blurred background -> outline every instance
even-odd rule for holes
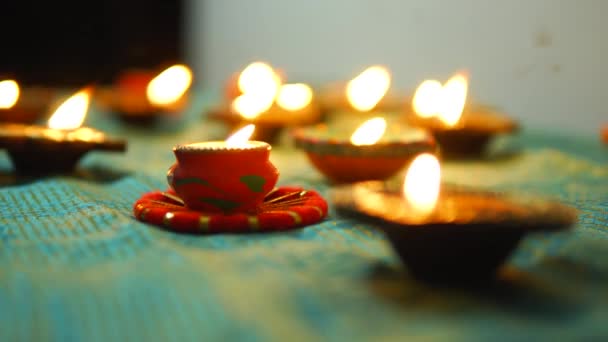
[[[26,83],[47,83],[78,86],[90,82],[110,82],[121,69],[136,67],[152,67],[185,60],[194,70],[198,89],[218,94],[227,77],[253,60],[264,60],[286,71],[289,81],[303,81],[318,85],[335,80],[348,80],[371,64],[384,64],[393,72],[393,85],[408,95],[423,79],[434,78],[446,81],[455,71],[469,70],[471,98],[500,107],[510,115],[523,121],[524,127],[549,130],[568,135],[597,135],[598,127],[608,121],[604,97],[607,93],[608,27],[608,2],[600,0],[543,0],[529,1],[467,0],[451,1],[429,0],[388,0],[292,1],[270,0],[243,1],[233,0],[110,0],[95,2],[65,1],[13,1],[2,6],[0,21],[4,41],[0,61],[0,73],[13,75]]]

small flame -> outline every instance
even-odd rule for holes
[[[416,157],[409,167],[404,178],[403,189],[403,194],[408,203],[413,209],[422,214],[428,214],[434,210],[439,196],[440,186],[440,165],[438,159],[432,154],[425,153]]]
[[[281,82],[280,78],[270,65],[262,62],[253,62],[246,67],[240,74],[238,80],[238,84],[239,90],[243,93],[273,93],[273,98],[277,92]]]
[[[278,105],[283,108],[290,111],[294,111],[299,110],[306,107],[312,100],[313,94],[311,87],[305,84],[299,83],[294,84],[288,84],[282,85],[279,91],[278,96],[276,100]]]
[[[446,82],[446,83],[443,87],[440,114],[439,118],[448,126],[453,126],[459,122],[466,101],[468,85],[467,77],[461,74],[456,74]]]
[[[240,148],[246,146],[246,145],[253,133],[255,129],[255,124],[248,124],[234,133],[225,140],[226,146],[232,148]]]
[[[48,126],[53,129],[70,130],[76,129],[81,126],[85,119],[90,101],[90,90],[86,89],[80,91],[73,95],[62,103],[48,120]]]
[[[350,140],[352,144],[357,146],[368,145],[372,145],[376,143],[380,140],[384,133],[387,125],[385,119],[380,117],[376,117],[368,120],[359,126],[351,136]]]
[[[440,110],[440,105],[443,88],[442,84],[436,80],[426,80],[421,83],[417,89],[413,98],[413,107],[416,113],[421,117],[429,118],[435,116]]]
[[[239,76],[238,85],[242,93],[240,96],[233,100],[232,105],[233,110],[246,119],[253,119],[270,109],[277,95],[281,82],[279,77],[269,65],[262,62],[254,62],[245,68]]]
[[[463,74],[456,74],[449,79],[443,86],[437,80],[426,80],[420,84],[415,93],[412,103],[413,108],[418,116],[426,118],[437,116],[443,122],[450,127],[456,125],[459,121],[466,102],[468,87],[468,82],[467,77]]]
[[[149,102],[154,105],[163,106],[172,104],[179,100],[189,88],[192,82],[192,73],[188,67],[184,65],[174,65],[161,72],[154,78],[148,84],[146,92]]]
[[[346,89],[346,94],[349,102],[357,111],[369,111],[373,109],[384,96],[390,87],[391,77],[389,71],[385,68],[381,66],[373,66],[368,68],[352,80],[348,82]]]
[[[242,117],[249,120],[255,119],[257,117],[268,110],[272,105],[274,101],[274,96],[261,96],[254,94],[246,93],[241,95],[234,99],[231,106],[233,111],[237,113]]]
[[[5,80],[0,82],[0,109],[8,109],[14,106],[18,100],[20,94],[20,90],[17,82],[13,80]]]

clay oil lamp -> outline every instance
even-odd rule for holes
[[[303,83],[283,83],[279,73],[266,63],[254,62],[248,66],[240,73],[235,86],[230,87],[231,91],[226,93],[226,100],[218,106],[212,109],[208,114],[210,118],[224,122],[232,130],[250,124],[256,124],[256,130],[252,139],[269,142],[276,142],[283,129],[315,123],[320,120],[320,113],[311,87]]]
[[[384,180],[394,175],[418,154],[426,152],[435,152],[436,146],[433,137],[421,129],[412,128],[396,122],[387,123],[387,119],[376,117],[363,122],[357,127],[350,123],[344,123],[339,125],[330,123],[295,129],[292,133],[296,147],[305,151],[309,160],[330,182],[337,183],[355,182],[366,180]]]
[[[440,166],[436,156],[423,154],[415,158],[407,170],[403,182],[365,182],[336,188],[332,194],[332,199],[339,213],[370,223],[384,232],[393,248],[413,276],[421,280],[441,284],[465,284],[482,282],[493,278],[497,270],[506,260],[524,236],[530,233],[565,230],[577,221],[577,212],[572,208],[554,201],[526,195],[501,193],[440,184]]]
[[[483,156],[491,139],[500,134],[510,134],[518,131],[518,125],[515,121],[487,106],[475,104],[467,105],[468,80],[465,74],[461,73],[453,76],[443,86],[440,82],[433,80],[424,81],[417,89],[412,101],[412,107],[406,110],[405,118],[409,124],[427,129],[432,132],[440,147],[442,156],[446,158],[477,158]]]
[[[110,111],[121,119],[129,123],[150,124],[162,118],[173,118],[179,116],[188,103],[188,91],[192,83],[192,72],[187,66],[179,64],[170,67],[157,74],[148,71],[138,70],[132,70],[122,73],[111,87],[99,87],[95,93],[96,98],[103,109]]]
[[[22,175],[39,175],[68,172],[72,170],[83,155],[93,150],[123,152],[126,148],[126,141],[110,137],[104,133],[89,127],[81,127],[87,112],[91,91],[87,89],[78,92],[61,104],[50,118],[47,127],[35,125],[15,124],[0,124],[0,147],[7,151],[17,174]]]

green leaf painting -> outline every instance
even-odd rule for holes
[[[256,175],[247,175],[240,177],[240,181],[246,185],[252,192],[259,193],[263,191],[263,187],[266,182],[266,181],[262,176]]]

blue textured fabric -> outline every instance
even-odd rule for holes
[[[174,160],[171,149],[177,143],[224,137],[222,127],[196,119],[204,103],[195,103],[190,124],[163,123],[164,131],[127,128],[99,112],[91,113],[95,126],[129,138],[128,154],[90,153],[74,175],[25,180],[13,177],[7,156],[0,157],[0,341],[75,341],[160,340],[193,341],[227,340],[250,341],[281,340],[445,340],[456,341],[532,339],[574,340],[608,338],[608,151],[594,138],[566,138],[527,132],[514,140],[523,150],[521,154],[490,162],[446,163],[443,170],[446,181],[495,189],[524,191],[555,197],[581,210],[580,221],[571,232],[527,237],[510,260],[501,281],[495,286],[478,290],[435,289],[411,280],[381,234],[367,225],[339,218],[333,211],[326,222],[295,231],[271,234],[195,236],[174,234],[136,221],[131,214],[132,203],[145,191],[166,188],[165,173]],[[276,147],[271,157],[282,173],[280,183],[305,185],[327,194],[329,187],[308,163],[303,154],[288,147]]]

